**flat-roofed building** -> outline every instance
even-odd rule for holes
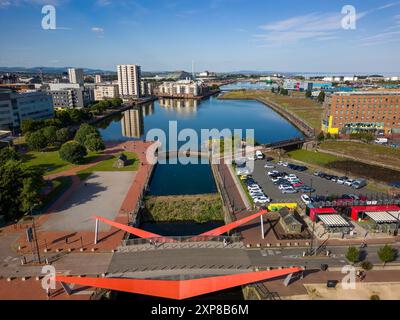
[[[20,127],[23,120],[30,119],[40,120],[52,118],[54,115],[54,110],[52,96],[46,92],[36,91],[38,92],[28,92],[20,93],[10,92],[0,93],[0,130],[8,130]]]
[[[83,85],[84,83],[84,74],[83,69],[77,68],[69,68],[68,71],[69,78],[69,82],[72,84],[78,84]]]
[[[171,97],[188,98],[197,97],[202,95],[207,92],[208,88],[202,82],[186,79],[188,80],[182,80],[174,82],[173,81],[163,82],[158,88],[158,95],[161,97]]]
[[[95,101],[99,101],[109,99],[117,98],[119,97],[119,93],[118,84],[96,84],[94,91],[94,99]]]
[[[55,84],[51,83],[48,85],[50,89],[49,93],[52,95],[53,99],[54,107],[58,109],[75,108],[82,108],[89,104],[91,100],[91,88],[86,88],[78,84],[63,83],[59,83]]]
[[[120,97],[124,99],[136,98],[140,98],[140,88],[141,74],[141,70],[140,66],[136,65],[118,65],[117,68],[118,79],[119,93]]]
[[[338,92],[327,95],[324,104],[322,130],[327,133],[334,134],[348,134],[362,132],[370,132],[376,134],[380,133],[389,134],[396,134],[400,133],[400,91],[361,91],[357,92]]]

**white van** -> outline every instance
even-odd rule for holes
[[[377,138],[375,141],[375,143],[380,144],[386,144],[388,143],[388,139],[386,138]]]
[[[257,150],[255,154],[257,159],[260,160],[264,159],[264,155],[261,151]]]

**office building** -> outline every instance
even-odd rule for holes
[[[322,130],[327,133],[334,134],[347,134],[361,132],[370,132],[376,134],[400,134],[400,91],[361,91],[359,92],[338,92],[327,95],[324,104],[324,108]]]
[[[134,65],[118,65],[117,68],[118,77],[119,93],[120,97],[124,99],[134,99],[140,97],[140,91],[141,71],[140,66]]]
[[[30,119],[38,120],[43,119],[48,119],[54,117],[54,112],[53,103],[51,95],[46,92],[30,92],[18,93],[9,91],[9,92],[0,93],[0,130],[11,130],[20,127],[23,120]]]
[[[94,91],[94,99],[95,101],[99,101],[109,99],[118,98],[119,96],[119,92],[118,85],[116,84],[96,84]]]
[[[69,78],[69,82],[72,84],[78,84],[83,85],[84,83],[84,76],[83,69],[75,68],[69,68],[68,71]]]

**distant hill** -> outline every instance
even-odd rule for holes
[[[22,73],[28,73],[30,74],[39,73],[41,69],[41,71],[46,74],[58,74],[66,72],[69,67],[33,67],[29,68],[21,67],[1,67],[0,65],[0,72],[6,72],[11,73],[15,72]],[[110,71],[106,70],[96,69],[83,68],[85,74],[95,74],[102,73],[100,74],[109,73],[116,73],[116,71]]]

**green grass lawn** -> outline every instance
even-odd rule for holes
[[[117,171],[137,171],[139,166],[139,160],[136,153],[130,152],[123,152],[127,157],[128,163],[125,167],[121,168],[114,168],[113,166],[117,158],[118,158],[119,154],[113,155],[112,158],[103,161],[87,169],[78,172],[78,176],[79,176],[81,180],[85,180],[92,172]]]
[[[289,157],[299,161],[320,166],[325,166],[335,161],[340,161],[344,159],[342,158],[341,158],[327,154],[299,149],[300,150],[296,150],[288,152]]]
[[[77,166],[61,159],[58,151],[48,151],[46,152],[29,152],[23,155],[22,158],[24,165],[28,167],[34,167],[39,168],[44,170],[44,176],[48,175],[53,174],[67,170]],[[97,158],[99,154],[95,152],[90,152],[85,158],[84,163],[89,163],[93,161]]]

